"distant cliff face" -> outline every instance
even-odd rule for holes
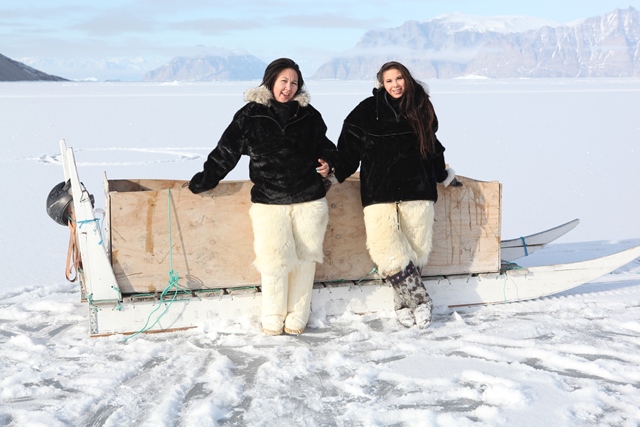
[[[250,80],[261,79],[267,64],[252,55],[239,55],[232,54],[221,56],[210,56],[180,57],[174,58],[171,62],[145,74],[144,81],[194,81],[192,82],[211,81]]]
[[[351,52],[322,65],[312,77],[318,79],[374,79],[376,72],[385,61],[394,60],[402,61],[418,78],[451,78],[467,76],[480,76],[492,78],[539,77],[640,77],[640,11],[630,8],[625,10],[616,10],[604,16],[591,18],[565,25],[549,25],[524,18],[515,18],[511,21],[488,18],[483,21],[464,20],[464,18],[447,16],[422,23],[411,21],[397,28],[367,32]]]
[[[47,74],[28,66],[23,63],[13,60],[0,54],[0,81],[66,81],[67,79],[60,77]]]

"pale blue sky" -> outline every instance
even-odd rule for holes
[[[640,0],[542,0],[522,2],[510,0],[329,0],[318,1],[288,0],[179,0],[112,0],[100,2],[81,0],[22,0],[18,2],[3,2],[0,8],[0,54],[16,59],[31,57],[80,58],[142,57],[149,61],[166,62],[176,56],[189,56],[221,48],[254,54],[266,62],[281,56],[288,56],[299,62],[305,74],[310,75],[323,63],[340,53],[353,48],[367,30],[396,27],[409,20],[426,21],[445,13],[458,12],[480,16],[519,15],[536,17],[559,23],[565,23],[584,18],[606,14],[617,8],[625,9],[630,6],[640,10]]]

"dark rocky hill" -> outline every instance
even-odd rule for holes
[[[58,76],[50,75],[28,66],[20,62],[11,59],[5,56],[0,54],[0,81],[66,81],[68,80]]]

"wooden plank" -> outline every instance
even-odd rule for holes
[[[253,259],[252,232],[248,211],[250,204],[250,182],[224,182],[213,190],[200,195],[194,195],[187,189],[177,189],[169,190],[145,191],[111,192],[112,259],[114,271],[123,293],[150,292],[161,291],[169,283],[169,270],[174,269],[180,276],[180,286],[191,289],[210,289],[259,283],[259,274],[250,266]],[[171,212],[171,223],[167,212]]]
[[[185,181],[161,180],[109,180],[109,214],[111,221],[111,243],[113,268],[123,294],[163,291],[169,281],[169,271],[173,268],[180,276],[179,286],[194,290],[259,285],[260,277],[251,264],[254,258],[252,230],[249,216],[251,183],[247,181],[224,181],[213,190],[195,196],[184,187]],[[497,271],[499,266],[501,188],[498,182],[481,182],[460,177],[465,186],[460,188],[439,189],[439,200],[436,204],[436,222],[434,228],[434,250],[424,271],[424,275],[437,275]],[[358,179],[350,179],[342,184],[334,185],[328,195],[330,220],[324,243],[325,262],[317,267],[316,281],[326,282],[363,279],[374,268],[365,247],[365,235]]]
[[[108,180],[108,186],[109,192],[128,192],[151,191],[157,191],[169,189],[173,189],[178,190],[186,187],[189,181],[158,179],[138,179],[126,180],[120,179],[118,180]]]
[[[362,206],[360,200],[360,190],[359,179],[349,179],[343,183],[333,185],[326,196],[329,206],[329,222],[323,246],[325,256],[323,264],[318,264],[316,272],[316,281],[326,282],[348,280],[359,280],[364,278],[372,271],[373,265],[366,248],[365,231]]]
[[[501,219],[501,185],[498,181],[484,182],[458,177],[465,186],[458,188],[444,188],[438,185],[438,200],[435,206],[435,216],[433,244],[433,250],[423,274],[430,276],[499,271],[500,261]]]

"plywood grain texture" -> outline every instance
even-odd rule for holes
[[[192,290],[217,289],[259,285],[260,275],[253,267],[253,236],[249,214],[251,181],[223,181],[213,190],[195,196],[184,186],[186,181],[164,180],[108,180],[107,212],[112,265],[122,294],[160,292],[169,284],[169,271],[174,270],[180,277],[178,286]],[[430,276],[491,272],[500,269],[501,185],[497,182],[482,182],[460,177],[465,186],[458,188],[439,188],[434,229],[434,247],[428,263],[423,270],[423,275]],[[374,266],[366,250],[363,218],[358,179],[354,178],[332,186],[327,196],[330,218],[324,244],[325,263],[318,265],[316,277],[317,282],[356,281],[368,276]]]

